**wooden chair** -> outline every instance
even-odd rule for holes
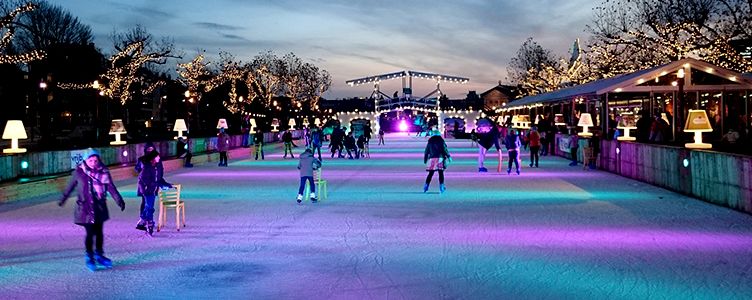
[[[185,204],[181,198],[181,194],[182,186],[179,184],[175,184],[171,189],[159,191],[159,213],[157,231],[159,231],[166,225],[167,213],[167,209],[174,208],[176,213],[175,216],[176,228],[179,232],[182,220],[182,227],[185,227]]]
[[[322,200],[327,198],[327,181],[322,179],[321,172],[321,168],[314,170],[314,183],[316,187],[318,195],[318,200]],[[304,199],[308,199],[310,195],[310,187],[308,182],[306,182],[305,190],[304,195]]]
[[[595,165],[597,162],[597,156],[596,158],[593,152],[593,148],[589,147],[585,147],[582,149],[583,159],[583,169],[588,169],[591,162]]]

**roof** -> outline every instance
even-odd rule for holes
[[[480,94],[481,98],[485,97],[488,94],[494,91],[498,91],[512,99],[516,98],[519,94],[516,87],[514,86],[506,85],[502,85],[500,82],[499,85],[495,86],[492,88]]]
[[[602,79],[576,86],[562,89],[551,92],[526,97],[510,102],[504,109],[516,108],[528,105],[564,101],[569,101],[572,99],[582,97],[591,97],[605,94],[611,92],[639,92],[648,89],[658,89],[661,87],[643,87],[638,85],[643,83],[646,78],[652,78],[663,76],[668,73],[676,72],[679,68],[690,67],[699,70],[708,70],[713,74],[720,77],[735,78],[740,78],[738,88],[752,89],[752,76],[747,76],[750,74],[742,74],[721,68],[700,60],[690,58],[686,58],[656,67],[627,74],[618,75],[610,78]],[[730,79],[736,82],[737,79]]]

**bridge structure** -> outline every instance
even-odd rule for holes
[[[339,112],[338,119],[346,126],[354,119],[369,119],[372,128],[379,129],[379,117],[384,113],[407,110],[436,114],[438,121],[438,128],[444,128],[444,119],[451,118],[463,119],[466,124],[465,128],[468,132],[473,128],[476,120],[481,117],[481,111],[441,111],[440,106],[440,99],[444,94],[441,89],[441,83],[465,84],[469,82],[469,78],[458,76],[409,70],[395,72],[347,80],[345,83],[351,86],[358,86],[368,84],[373,84],[373,90],[369,98],[374,100],[375,112]],[[422,97],[414,97],[412,88],[413,78],[436,81],[436,86],[434,90]],[[402,96],[396,95],[391,96],[382,92],[380,88],[381,81],[393,80],[402,80]]]

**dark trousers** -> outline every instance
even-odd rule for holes
[[[576,165],[578,163],[578,159],[577,155],[578,147],[574,147],[570,149],[571,153],[571,157],[572,161],[571,163],[572,165]]]
[[[305,188],[306,181],[308,181],[310,186],[310,189],[311,193],[315,193],[315,186],[314,181],[312,176],[302,176],[300,179],[299,194],[302,195],[303,195]]]
[[[142,204],[140,218],[146,222],[146,225],[154,223],[153,217],[155,210],[154,206],[156,197],[156,195],[143,195],[142,198]]]
[[[223,151],[219,152],[219,164],[222,165],[227,165],[228,156],[227,155],[227,151]]]
[[[321,146],[313,146],[312,149],[313,154],[316,155],[317,151],[318,153],[318,159],[321,160]]]
[[[286,158],[289,151],[290,156],[293,158],[294,158],[293,151],[292,153],[292,148],[293,144],[290,142],[285,142],[284,147],[284,158]]]
[[[546,140],[541,140],[541,146],[542,144],[541,151],[540,155],[544,156],[548,155],[549,149],[549,142]]]
[[[533,165],[537,167],[539,162],[539,156],[540,146],[531,146],[530,149],[531,161],[531,165]]]
[[[514,163],[516,167],[517,172],[518,171],[520,170],[518,158],[518,151],[516,150],[511,150],[509,151],[508,152],[508,172],[511,171],[512,165]]]
[[[425,183],[429,185],[434,174],[437,170],[429,170],[426,179]],[[444,184],[444,170],[438,170],[439,176],[439,182],[440,184]]]
[[[95,223],[93,224],[87,224],[83,225],[86,231],[85,244],[87,254],[88,253],[94,253],[94,240],[96,237],[96,251],[102,254],[103,250],[103,239],[104,241],[103,232],[103,223]]]

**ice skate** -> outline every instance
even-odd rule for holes
[[[87,269],[88,269],[93,272],[97,270],[97,268],[94,259],[93,254],[87,252],[85,255],[85,262]]]
[[[446,190],[445,184],[440,184],[440,193],[444,193]]]
[[[302,203],[303,196],[302,194],[298,194],[296,200],[298,204]]]
[[[424,184],[423,191],[425,193],[426,193],[429,187],[429,184]]]
[[[479,170],[479,172],[488,172],[487,168],[483,167],[480,167]]]
[[[317,201],[316,195],[315,193],[311,193],[310,196],[310,201],[313,203],[317,203],[318,199]]]
[[[99,251],[95,252],[94,257],[97,263],[102,266],[108,269],[112,269],[112,262],[110,258],[105,257],[103,252]]]
[[[146,232],[147,236],[152,237],[153,237],[154,228],[154,224],[153,222],[149,222],[148,226],[147,224],[147,228]]]
[[[141,219],[140,219],[137,224],[135,228],[138,230],[146,231],[147,229],[145,225],[143,220]]]

